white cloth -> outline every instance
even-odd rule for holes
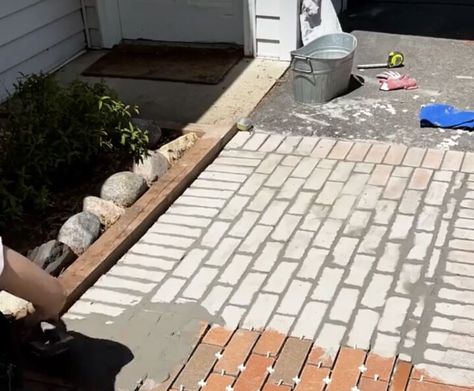
[[[306,45],[310,42],[319,37],[326,34],[342,32],[342,29],[339,22],[338,17],[331,0],[303,0],[302,5],[300,19],[302,39],[304,45]]]
[[[4,253],[2,241],[1,236],[0,239],[0,275],[2,274],[4,266]]]

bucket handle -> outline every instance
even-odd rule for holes
[[[299,72],[309,74],[313,74],[314,72],[313,67],[311,61],[308,57],[304,57],[296,55],[294,55],[293,58],[294,59],[293,64],[293,70]],[[303,61],[304,61],[309,66],[310,70],[297,68],[296,66],[298,62]]]

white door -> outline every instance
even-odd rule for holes
[[[244,37],[243,0],[98,0],[103,6],[104,15],[107,20],[106,26],[102,25],[102,28],[114,30],[116,39],[119,32],[121,39],[143,39],[159,41],[184,42],[212,42],[244,44]],[[112,16],[114,13],[117,17]]]

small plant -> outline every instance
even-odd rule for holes
[[[5,105],[5,119],[0,125],[0,227],[9,221],[21,219],[22,214],[28,211],[42,210],[51,204],[51,192],[73,174],[77,172],[82,172],[99,159],[112,156],[116,159],[128,159],[139,161],[146,155],[148,139],[147,132],[136,127],[131,121],[132,116],[138,114],[138,108],[121,102],[114,91],[102,83],[90,85],[81,81],[75,81],[64,87],[59,84],[54,77],[40,74],[21,78],[15,86],[15,91]]]

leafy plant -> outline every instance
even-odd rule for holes
[[[40,74],[21,78],[15,85],[15,90],[5,105],[5,119],[0,125],[0,227],[9,221],[21,219],[22,214],[28,211],[42,210],[51,204],[51,192],[73,174],[84,171],[100,158],[110,155],[117,159],[128,159],[139,161],[146,155],[148,139],[147,132],[136,127],[131,121],[132,116],[138,113],[138,107],[127,105],[118,99],[117,94],[103,83],[90,85],[81,81],[75,81],[64,87],[60,85],[54,77]]]

